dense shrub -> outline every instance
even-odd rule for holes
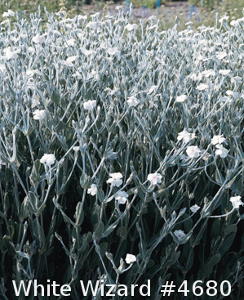
[[[160,284],[172,279],[178,287],[186,279],[190,288],[195,280],[230,280],[232,292],[228,299],[243,299],[243,215],[241,198],[243,194],[243,130],[244,102],[243,77],[244,41],[243,36],[244,20],[240,19],[228,25],[225,18],[220,19],[219,28],[202,27],[195,33],[190,27],[179,33],[176,27],[159,33],[157,19],[152,17],[145,23],[131,24],[128,16],[118,7],[118,16],[101,19],[97,13],[89,19],[80,15],[72,19],[66,18],[64,13],[47,14],[48,23],[43,24],[40,14],[31,15],[29,22],[10,11],[5,13],[0,35],[0,168],[0,254],[1,295],[5,299],[14,299],[11,281],[32,280],[45,284],[48,278],[61,284],[68,283],[72,286],[71,299],[92,299],[91,295],[82,298],[78,281],[104,279],[107,283],[142,284],[151,279],[151,299],[161,299]],[[191,292],[186,299],[196,299]],[[182,299],[181,293],[171,299]],[[205,293],[200,299],[210,299]],[[133,299],[129,296],[119,299]],[[102,299],[98,294],[94,299]],[[26,299],[23,295],[17,299]],[[217,299],[223,298],[219,293]]]

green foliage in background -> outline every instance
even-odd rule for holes
[[[148,8],[155,9],[156,7],[156,0],[132,0],[131,2],[133,5],[133,7],[142,7],[144,4],[146,8]],[[166,3],[166,0],[161,0],[160,4],[162,5]]]
[[[2,13],[7,10],[10,9],[14,11],[17,11],[22,12],[26,16],[33,12],[37,11],[39,4],[43,10],[45,6],[46,7],[48,11],[52,12],[61,10],[65,10],[69,11],[69,13],[75,15],[73,14],[78,13],[84,3],[83,1],[67,0],[27,0],[29,1],[23,0],[4,0],[0,2],[0,19],[2,19]]]
[[[241,18],[243,6],[244,5],[242,0],[223,0],[225,1],[219,0],[188,0],[189,4],[197,5],[197,7],[202,7],[208,10],[208,11],[211,10],[215,9],[222,10],[227,13],[233,12],[231,13],[236,14],[238,14],[236,16]]]
[[[215,28],[202,26],[195,32],[189,24],[184,31],[177,32],[177,25],[166,31],[159,31],[159,20],[155,16],[136,24],[132,23],[129,15],[119,8],[116,17],[108,15],[101,19],[97,13],[88,18],[80,14],[71,20],[65,13],[46,13],[45,27],[40,13],[31,14],[28,21],[10,10],[5,12],[0,33],[0,228],[0,296],[6,300],[14,299],[11,280],[36,280],[44,285],[47,279],[72,286],[71,300],[81,300],[80,280],[103,280],[107,283],[143,284],[150,278],[152,299],[161,300],[160,285],[172,279],[178,287],[186,279],[190,288],[195,280],[216,280],[219,286],[223,280],[229,280],[232,287],[231,299],[243,299],[244,258],[243,254],[244,244],[243,232],[244,148],[243,134],[244,114],[243,60],[244,56],[244,18],[229,23],[223,18]],[[140,299],[138,293],[134,296],[114,297],[114,299]],[[90,294],[82,299],[102,299],[98,292],[93,298]],[[196,298],[191,292],[186,299],[192,300]],[[128,254],[135,260],[128,264]],[[206,292],[200,299],[209,300]],[[219,293],[217,299],[225,299]],[[37,299],[48,299],[39,295]],[[26,299],[22,294],[18,299]]]

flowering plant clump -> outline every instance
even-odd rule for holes
[[[157,17],[152,17],[134,24],[129,15],[119,6],[117,16],[95,14],[88,17],[79,15],[71,19],[63,11],[53,15],[46,11],[47,22],[43,25],[41,13],[31,14],[27,21],[18,12],[6,11],[0,32],[0,222],[0,299],[13,300],[12,280],[27,282],[34,279],[68,284],[72,287],[71,300],[101,299],[100,287],[94,296],[89,290],[86,296],[80,294],[80,280],[94,282],[104,280],[108,284],[123,285],[144,284],[150,278],[152,299],[161,299],[160,286],[167,277],[178,287],[187,279],[189,288],[197,280],[215,280],[219,287],[222,280],[229,280],[233,293],[230,299],[244,299],[243,279],[244,275],[243,243],[244,210],[242,201],[244,186],[243,174],[244,74],[243,64],[244,54],[244,17],[229,25],[224,19],[213,28],[201,26],[194,32],[189,23],[184,31],[177,31],[177,25],[166,31],[160,31]],[[137,289],[135,295],[120,296],[123,300],[142,299]],[[191,292],[186,298],[192,300],[196,297]]]

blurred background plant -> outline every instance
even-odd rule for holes
[[[130,2],[137,11],[131,15],[137,19],[151,16],[149,15],[157,14],[161,22],[162,29],[167,29],[171,27],[175,24],[175,18],[177,17],[179,24],[177,29],[183,29],[185,23],[190,20],[194,22],[193,27],[197,27],[201,24],[212,26],[215,24],[215,14],[217,10],[220,16],[226,14],[230,17],[229,22],[230,20],[242,17],[243,0],[201,0],[175,1],[171,2],[164,0],[160,0],[160,8],[156,11],[156,0],[131,0]],[[113,0],[115,1],[99,0],[18,0],[10,0],[8,1],[4,0],[0,2],[0,20],[2,20],[2,13],[8,9],[20,11],[26,16],[30,13],[36,11],[40,4],[42,8],[46,7],[48,11],[52,12],[56,11],[65,10],[68,12],[67,16],[72,17],[77,14],[86,14],[88,15],[98,11],[105,13],[109,10],[113,15],[116,11],[115,6],[119,5],[126,6],[125,1]],[[191,16],[190,11],[192,5],[194,5],[195,10]],[[145,11],[143,13],[143,6],[145,7]]]

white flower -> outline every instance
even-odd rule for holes
[[[70,56],[72,57],[68,57],[66,60],[66,62],[71,63],[75,61],[78,57],[79,56]]]
[[[88,100],[87,102],[83,103],[83,106],[85,110],[87,110],[92,111],[96,106],[96,100]]]
[[[92,50],[87,50],[86,48],[82,48],[81,50],[84,55],[87,56],[88,56],[94,53],[94,51]]]
[[[191,205],[190,210],[194,213],[195,213],[201,208],[196,204],[192,206]]]
[[[228,150],[221,145],[217,144],[216,147],[217,148],[218,148],[215,152],[215,154],[221,156],[219,157],[223,158],[227,157],[229,150]]]
[[[125,260],[127,264],[132,264],[130,263],[136,262],[136,256],[132,254],[127,254]]]
[[[74,67],[73,63],[69,61],[65,60],[66,61],[61,61],[61,63],[65,66],[70,67]]]
[[[192,79],[194,81],[200,81],[202,78],[202,74],[201,73],[197,74],[193,73],[194,74],[189,75],[190,79]]]
[[[86,26],[87,27],[94,30],[97,29],[98,25],[98,22],[91,22],[93,21],[89,22]]]
[[[78,152],[80,148],[79,146],[74,146],[73,149],[75,152]]]
[[[107,53],[112,56],[113,56],[120,53],[120,52],[117,47],[113,47],[115,48],[109,48],[107,49]]]
[[[162,175],[159,173],[155,173],[157,172],[148,174],[147,179],[148,180],[149,180],[152,185],[156,185],[157,183],[161,183]]]
[[[200,156],[201,154],[201,150],[197,147],[199,146],[188,146],[186,151],[187,155],[191,158],[196,158]]]
[[[184,239],[186,235],[183,230],[176,230],[175,229],[174,234],[178,239],[180,241]]]
[[[45,110],[38,110],[38,109],[34,111],[33,114],[33,116],[34,114],[33,119],[37,120],[41,120],[40,121],[44,119],[46,115],[46,114]]]
[[[205,90],[209,87],[207,86],[209,85],[205,84],[202,83],[195,88],[201,91]]]
[[[94,19],[100,15],[100,13],[98,12],[95,13],[90,16]]]
[[[226,140],[223,136],[224,135],[215,135],[211,140],[211,144],[215,145],[224,143]]]
[[[197,63],[195,64],[199,64],[200,61],[203,61],[204,57],[204,55],[203,57],[200,53],[196,58],[195,62]]]
[[[4,64],[0,64],[0,71],[3,72],[7,69],[6,68]]]
[[[153,87],[152,85],[147,94],[147,95],[151,95],[153,93],[157,90],[158,86],[153,85]]]
[[[86,15],[82,16],[84,15],[79,15],[77,16],[78,20],[85,20],[83,21],[87,20],[87,16]]]
[[[118,191],[114,196],[115,196],[115,200],[118,201],[119,204],[125,204],[128,200],[128,194],[126,192],[122,191]]]
[[[230,23],[231,26],[237,26],[239,23],[239,21],[237,20],[232,20]]]
[[[75,40],[76,39],[72,38],[68,40],[67,41],[68,46],[74,46],[75,44]]]
[[[218,52],[216,56],[216,57],[220,60],[224,59],[227,55],[227,53],[225,52]]]
[[[56,159],[54,154],[44,154],[40,160],[41,163],[46,165],[50,167],[55,161]]]
[[[239,196],[233,196],[235,197],[231,197],[230,200],[232,203],[234,209],[238,209],[241,204],[243,207],[244,203],[241,201],[241,197]]]
[[[233,97],[234,97],[234,98],[239,96],[239,93],[238,92],[234,92],[230,90],[227,90],[226,93],[228,96]]]
[[[15,14],[12,10],[8,9],[8,12],[4,12],[2,15],[2,17],[8,17],[16,15]]]
[[[208,77],[213,76],[215,76],[215,71],[211,69],[210,70],[206,70],[202,72],[203,75],[208,78]]]
[[[83,74],[80,74],[77,70],[72,76],[72,77],[76,77],[78,80],[83,78],[82,75]]]
[[[113,173],[109,174],[111,178],[110,177],[107,181],[108,184],[109,182],[112,186],[116,186],[118,187],[122,185],[122,181],[123,182],[121,178],[124,176],[119,172],[115,173]]]
[[[232,71],[230,70],[219,70],[219,73],[223,75],[227,75]]]
[[[37,35],[33,37],[32,40],[34,43],[39,44],[45,43],[45,36],[43,35]]]
[[[95,196],[96,195],[98,190],[96,185],[94,184],[93,183],[89,189],[88,189],[87,193],[93,195],[91,196]]]
[[[186,130],[185,129],[179,133],[178,134],[177,140],[179,140],[177,141],[183,140],[184,143],[188,143],[190,140],[195,138],[195,134],[194,133],[190,133]]]
[[[137,24],[128,24],[125,26],[125,30],[126,28],[130,33],[130,31],[137,30],[138,26]]]
[[[38,70],[27,70],[26,73],[26,75],[31,77],[35,75],[35,74],[41,76],[42,75],[40,71]]]
[[[234,94],[234,92],[230,90],[227,90],[226,93],[228,96],[233,96]]]
[[[21,51],[22,50],[18,49],[14,51],[13,52],[9,46],[8,48],[7,48],[3,51],[5,51],[5,56],[7,60],[14,59],[15,59],[19,56],[18,55]]]
[[[140,102],[135,96],[130,96],[132,97],[128,97],[127,102],[130,107],[134,107],[138,105]]]
[[[175,102],[183,102],[187,99],[187,95],[180,95],[179,97],[178,95]]]
[[[28,52],[32,54],[35,52],[35,48],[30,46],[30,47],[27,48]]]

